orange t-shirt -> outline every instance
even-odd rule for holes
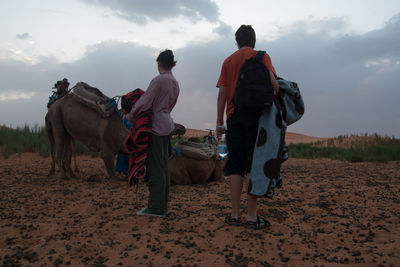
[[[227,58],[225,60],[222,66],[221,73],[219,79],[217,83],[217,87],[223,86],[226,87],[226,101],[227,105],[226,110],[226,116],[227,120],[234,112],[233,98],[237,82],[238,75],[242,66],[247,59],[253,57],[257,54],[257,51],[250,47],[243,47],[238,50]],[[272,71],[276,76],[276,73],[271,61],[270,57],[266,52],[263,58],[263,62],[269,71]]]

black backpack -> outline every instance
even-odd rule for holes
[[[235,93],[234,92],[233,102],[236,110],[250,110],[259,111],[265,108],[266,104],[271,104],[273,100],[274,90],[270,80],[269,71],[263,63],[262,61],[265,51],[258,51],[255,57],[250,58],[245,61],[242,66],[239,73]]]

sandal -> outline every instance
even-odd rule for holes
[[[148,210],[148,208],[143,208],[143,209],[139,211],[136,213],[137,215],[150,216],[157,217],[161,217],[165,218],[166,217],[166,213],[154,213]]]
[[[239,219],[241,218],[232,218],[230,213],[229,215],[225,217],[225,223],[226,223],[231,226],[241,226],[242,224],[241,220]]]
[[[267,228],[271,226],[270,222],[258,216],[256,221],[247,221],[245,225],[245,228],[250,229],[258,230],[259,229],[263,229]]]

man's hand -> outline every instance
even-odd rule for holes
[[[224,130],[222,129],[225,129],[223,121],[224,117],[224,113],[226,102],[226,87],[224,86],[220,86],[219,89],[218,97],[217,102],[217,114],[216,133],[217,137],[219,140]],[[223,126],[223,128],[220,127]]]
[[[217,139],[219,140],[221,137],[221,135],[226,133],[226,128],[223,124],[219,123],[217,123],[216,130]]]

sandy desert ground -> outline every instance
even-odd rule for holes
[[[0,158],[0,266],[7,266],[222,266],[333,266],[342,264],[352,266],[399,266],[400,258],[400,162],[379,163],[350,163],[325,159],[317,160],[291,159],[283,164],[284,183],[272,200],[261,198],[258,213],[271,221],[272,225],[269,229],[254,230],[224,225],[224,218],[229,210],[229,182],[225,180],[202,185],[172,186],[170,198],[170,210],[167,218],[153,218],[138,216],[134,214],[147,203],[147,187],[141,182],[136,195],[135,190],[127,191],[125,181],[107,181],[101,159],[87,156],[78,156],[81,171],[76,179],[60,180],[58,175],[47,177],[50,166],[50,158],[43,158],[35,154],[25,153],[20,156],[14,155],[7,159]],[[243,222],[246,209],[244,193],[242,202]]]

